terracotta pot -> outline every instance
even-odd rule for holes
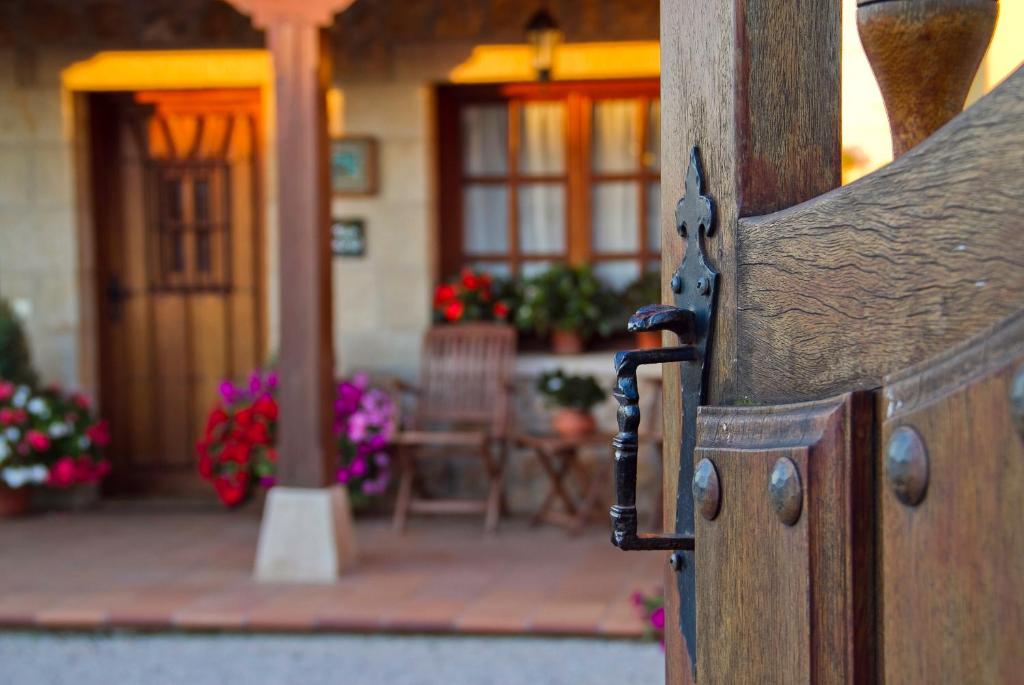
[[[579,438],[593,433],[596,429],[596,421],[590,413],[574,408],[564,407],[556,410],[552,418],[552,426],[555,432],[566,438]]]
[[[575,331],[564,331],[555,329],[552,333],[552,347],[555,354],[567,355],[576,354],[580,354],[583,350],[583,338]]]
[[[640,349],[653,349],[662,347],[662,336],[661,332],[651,331],[643,331],[635,334],[636,342],[636,346]]]
[[[6,518],[22,516],[28,513],[30,509],[31,499],[31,488],[25,487],[14,489],[9,488],[5,485],[0,485],[0,518]]]

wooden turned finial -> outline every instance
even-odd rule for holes
[[[881,89],[890,122],[894,158],[901,156],[961,111],[975,74],[992,36],[998,9],[996,0],[858,0],[857,20],[860,38]]]

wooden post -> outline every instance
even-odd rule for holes
[[[333,454],[331,430],[334,372],[331,315],[331,270],[328,228],[330,204],[327,170],[326,92],[330,76],[323,28],[353,0],[231,0],[241,10],[251,15],[255,24],[264,28],[274,67],[275,81],[280,306],[278,480],[267,501],[257,552],[255,574],[258,579],[278,581],[329,581],[354,562],[356,552],[346,493],[341,487],[330,488]]]
[[[325,101],[327,73],[323,63],[320,26],[306,17],[276,17],[266,27],[267,40],[274,62],[277,129],[280,320],[280,346],[279,355],[280,397],[278,482],[284,486],[321,487],[327,484],[330,454],[331,390],[333,383],[333,350],[331,320],[330,254],[328,232],[329,200],[326,166],[327,155]]]
[[[830,190],[840,184],[840,0],[810,3],[782,2],[775,0],[663,0],[661,5],[662,193],[663,274],[671,274],[680,263],[684,243],[673,224],[676,203],[682,195],[689,150],[694,144],[700,148],[706,189],[716,206],[716,230],[705,247],[721,276],[715,334],[710,352],[708,404],[734,401],[736,349],[736,249],[743,237],[737,233],[737,218],[781,209]],[[665,371],[665,519],[668,530],[674,529],[681,421],[681,396],[668,390],[679,387],[679,370],[668,365]],[[668,683],[688,682],[690,675],[689,658],[677,627],[678,603],[672,571],[668,580],[667,646]],[[665,278],[663,302],[673,301]],[[698,553],[695,582],[701,583]]]

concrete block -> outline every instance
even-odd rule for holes
[[[267,497],[258,542],[254,573],[256,581],[265,582],[333,582],[343,572],[353,567],[357,557],[356,541],[347,490],[341,486],[313,489],[276,486],[270,490]]]

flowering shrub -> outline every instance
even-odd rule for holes
[[[646,629],[648,636],[659,641],[663,648],[665,637],[665,598],[663,593],[648,595],[638,592],[634,592],[631,597],[633,603],[646,623]]]
[[[500,292],[506,288],[496,286],[489,274],[483,272],[479,273],[464,268],[458,282],[437,285],[434,295],[434,319],[441,322],[480,321],[504,321],[508,319],[510,311],[510,298],[508,293]]]
[[[0,478],[7,487],[14,488],[35,484],[64,488],[77,484],[99,482],[110,470],[109,462],[102,457],[102,450],[109,442],[109,431],[106,422],[97,419],[87,398],[79,393],[67,393],[56,387],[38,390],[0,380]]]
[[[212,483],[222,502],[231,508],[246,501],[256,486],[271,487],[275,481],[277,457],[276,445],[278,406],[276,397],[277,377],[274,372],[254,372],[246,385],[237,385],[225,380],[220,387],[220,401],[209,416],[202,440],[197,443],[198,468],[201,475]],[[336,387],[333,430],[337,447],[337,481],[347,485],[354,498],[374,496],[385,492],[390,481],[390,458],[387,449],[394,432],[395,408],[387,393],[369,386],[365,375],[359,374],[352,379],[339,382]]]

